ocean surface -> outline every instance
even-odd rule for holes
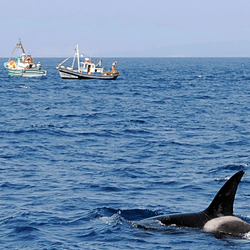
[[[55,68],[64,58],[39,58],[43,69],[48,69],[48,76],[41,78],[9,78],[3,64],[7,59],[0,57],[0,249],[101,249],[193,249],[250,249],[250,237],[219,237],[198,229],[168,227],[164,230],[143,230],[132,226],[130,222],[161,214],[198,212],[205,209],[228,178],[240,170],[246,170],[236,194],[234,214],[250,224],[250,58],[103,58],[103,65],[109,70],[113,61],[118,60],[117,69],[121,76],[115,81],[89,80],[62,80]]]

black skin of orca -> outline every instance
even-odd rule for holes
[[[239,183],[245,171],[240,171],[232,176],[223,186],[217,194],[206,210],[197,213],[185,214],[162,215],[153,217],[132,223],[138,228],[146,229],[150,229],[153,224],[157,221],[165,225],[174,225],[183,227],[187,227],[198,228],[203,229],[207,222],[214,221],[218,224],[220,224],[216,222],[222,218],[223,224],[217,225],[215,229],[210,231],[214,233],[242,234],[250,231],[250,225],[236,217],[233,212],[233,207],[235,196],[237,189]]]

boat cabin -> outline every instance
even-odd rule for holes
[[[102,74],[103,72],[103,67],[101,65],[101,59],[95,66],[95,64],[91,62],[89,58],[85,58],[85,61],[84,62],[80,62],[80,68],[81,72],[86,73],[90,75],[91,74],[100,74],[98,73]]]

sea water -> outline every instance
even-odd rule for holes
[[[118,61],[117,68],[121,75],[114,81],[90,80],[62,80],[55,68],[64,58],[39,58],[43,69],[48,70],[48,76],[41,78],[10,78],[3,66],[6,59],[0,58],[0,104],[1,109],[0,126],[0,249],[198,249],[249,249],[250,245],[248,238],[216,237],[199,229],[181,228],[171,226],[162,231],[144,230],[132,226],[130,221],[142,219],[161,214],[198,212],[206,208],[224,183],[237,171],[242,170],[246,172],[239,186],[235,200],[234,213],[242,219],[250,223],[250,171],[249,166],[250,158],[250,58],[103,58],[103,64],[108,70],[114,60]]]

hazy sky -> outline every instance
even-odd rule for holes
[[[159,57],[179,57],[184,56],[193,57],[250,56],[250,0],[244,0],[40,0],[12,0],[8,1],[0,0],[0,57],[9,57],[20,37],[27,53],[31,53],[33,57],[62,57],[73,56],[75,45],[79,44],[80,51],[90,56],[113,57],[134,57],[138,56]]]

